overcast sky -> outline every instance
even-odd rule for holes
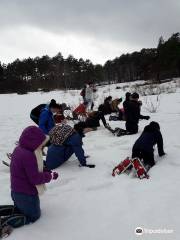
[[[144,47],[147,48],[156,47],[158,40],[161,35],[166,39],[170,37],[172,33],[180,32],[180,0],[86,0],[0,0],[0,62],[7,63],[19,58],[21,59],[31,57],[46,55],[53,56],[60,52],[65,58],[70,54],[77,58],[82,57],[86,59],[90,59],[93,63],[102,63],[128,52],[137,51]]]

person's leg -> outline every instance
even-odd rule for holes
[[[68,160],[74,153],[73,149],[70,147],[66,147],[64,153],[64,162]]]
[[[65,160],[66,162],[65,155],[65,148],[67,147],[63,146],[58,146],[51,144],[53,145],[50,145],[48,149],[47,154],[45,165],[46,165],[47,169],[51,170],[56,168],[63,164],[64,162]]]
[[[19,209],[21,216],[20,218],[22,222],[23,220],[23,215],[25,216],[24,221],[25,221],[24,224],[28,224],[32,222],[34,222],[40,218],[41,212],[40,207],[40,203],[39,196],[37,195],[29,195],[21,193],[17,193],[13,192],[11,194],[13,202],[14,200],[14,205]],[[12,218],[11,220],[14,222]],[[15,224],[17,224],[16,222]]]
[[[132,154],[132,158],[137,158],[142,159],[142,153],[140,149],[134,149],[133,147]]]
[[[138,131],[138,124],[137,123],[129,122],[126,121],[126,129],[129,134],[136,134]]]
[[[92,100],[91,105],[91,112],[93,110],[94,106],[94,102]]]
[[[145,165],[150,165],[148,166],[153,167],[155,165],[154,156],[153,152],[150,152],[142,151],[142,157]]]

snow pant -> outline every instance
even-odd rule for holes
[[[133,149],[132,152],[132,158],[139,157],[137,158],[143,159],[143,161],[145,165],[149,165],[151,167],[155,165],[154,157],[154,153],[152,152],[148,152],[144,150],[138,149]]]
[[[74,153],[72,147],[68,146],[60,146],[54,145],[52,144],[48,149],[47,156],[45,164],[46,168],[50,170],[54,169],[58,167],[68,160]]]
[[[126,129],[129,134],[136,134],[138,131],[138,123],[134,122],[132,122],[126,121]]]
[[[31,113],[30,116],[30,117],[38,126],[39,122],[39,118]]]
[[[93,110],[94,104],[92,99],[86,99],[85,97],[85,101],[89,104],[87,106],[87,110]]]
[[[14,201],[14,206],[19,210],[20,214],[24,215],[24,222],[22,218],[21,217],[21,221],[22,225],[27,224],[34,222],[39,219],[41,215],[40,204],[39,196],[37,195],[28,195],[23,193],[11,192],[11,196],[13,201]],[[14,225],[16,224],[15,222]]]

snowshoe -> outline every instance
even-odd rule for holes
[[[13,214],[8,216],[2,217],[1,218],[1,228],[3,228],[5,226],[13,226],[13,228],[17,228],[26,224],[26,216],[25,216],[22,214]]]
[[[137,177],[141,179],[145,178],[149,178],[149,177],[145,168],[143,165],[143,164],[139,158],[133,158],[131,161],[134,168],[136,172]]]
[[[9,163],[6,161],[2,160],[2,162],[5,166],[10,167],[10,163]]]
[[[115,167],[112,172],[112,176],[118,175],[125,172],[129,168],[132,166],[132,163],[130,159],[129,158],[128,156],[127,158],[123,160],[120,164]]]
[[[18,214],[19,212],[19,210],[13,205],[1,205],[0,208],[0,214],[1,218],[3,216],[9,216],[13,214]]]
[[[127,135],[127,134],[126,130],[119,128],[115,128],[116,131],[115,132],[116,136],[119,136],[117,137],[122,136]]]
[[[12,233],[13,229],[11,226],[8,225],[1,228],[0,226],[0,238],[6,238]]]

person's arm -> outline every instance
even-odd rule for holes
[[[43,134],[48,134],[48,131],[46,125],[47,125],[48,117],[48,112],[47,111],[43,111],[40,116],[39,121],[39,128],[43,130],[42,131],[45,133]]]
[[[161,156],[165,155],[164,149],[163,146],[163,140],[162,135],[160,131],[158,131],[157,138],[157,142],[158,152],[159,156]]]
[[[51,173],[46,171],[47,172],[39,172],[37,162],[37,158],[36,160],[35,154],[34,156],[32,152],[32,156],[30,160],[29,159],[25,159],[24,164],[24,168],[27,176],[30,183],[34,185],[38,185],[50,182],[52,178]]]
[[[100,118],[102,121],[104,126],[106,127],[107,123],[103,113],[100,113]]]

